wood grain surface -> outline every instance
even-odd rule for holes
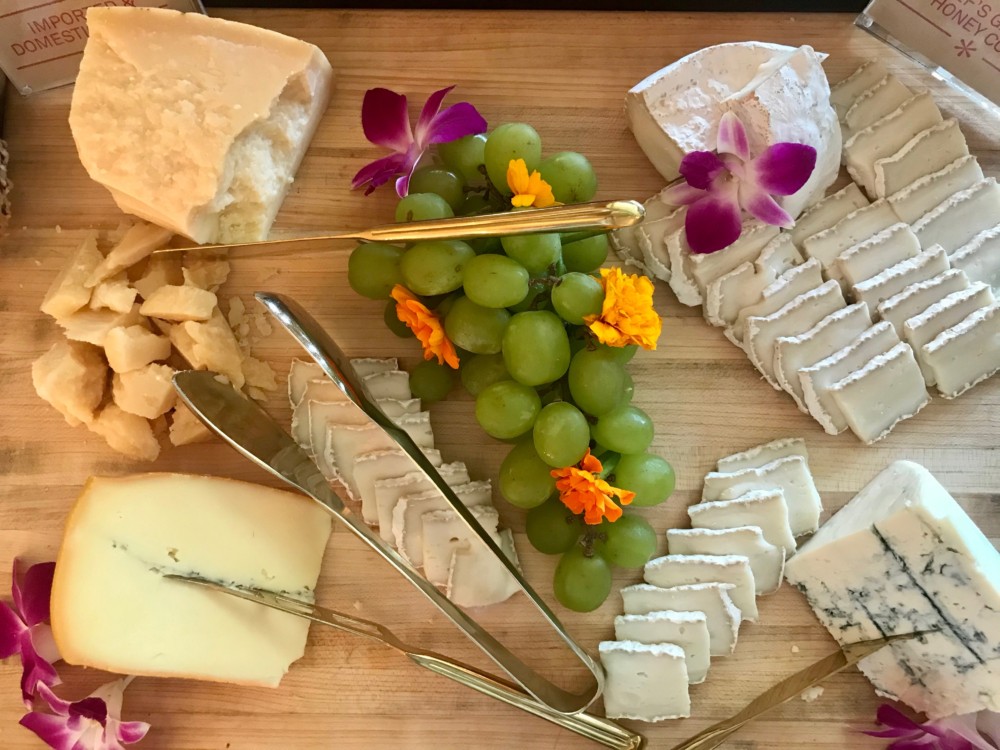
[[[278,219],[276,234],[341,230],[390,221],[393,200],[385,188],[368,198],[349,190],[349,179],[362,164],[382,154],[365,141],[358,122],[362,94],[375,85],[408,93],[415,108],[431,90],[456,82],[451,101],[472,100],[492,124],[523,119],[538,127],[546,151],[579,150],[590,156],[600,180],[600,198],[646,198],[663,185],[627,131],[621,104],[627,87],[689,51],[711,44],[752,39],[789,44],[810,44],[831,54],[826,66],[832,81],[843,77],[865,58],[879,55],[908,85],[932,87],[943,110],[957,118],[988,174],[1000,173],[996,121],[851,24],[851,15],[337,11],[224,11],[225,16],[300,37],[323,47],[338,75],[333,100]],[[864,447],[849,435],[831,437],[761,380],[742,354],[660,285],[655,299],[665,322],[660,347],[633,360],[637,404],[653,414],[657,429],[654,448],[677,467],[678,490],[667,504],[644,512],[659,531],[685,523],[685,507],[697,499],[703,475],[724,455],[773,438],[802,435],[808,442],[812,468],[828,512],[837,509],[890,460],[908,458],[924,464],[948,487],[992,539],[1000,538],[1000,379],[995,378],[952,403],[939,399],[874,447]],[[72,429],[31,390],[29,364],[56,339],[55,325],[37,311],[43,292],[86,227],[113,228],[123,218],[105,190],[89,181],[78,161],[66,121],[71,91],[68,87],[25,99],[9,92],[5,130],[12,156],[14,223],[0,250],[0,588],[8,590],[10,561],[16,554],[35,562],[55,558],[64,517],[87,476],[149,469],[125,461],[87,430]],[[313,628],[307,653],[275,691],[141,677],[126,695],[125,715],[154,725],[141,747],[177,750],[367,748],[584,748],[589,742],[418,669],[385,648],[329,629]],[[692,688],[694,718],[655,725],[635,724],[655,748],[667,748],[730,714],[767,687],[835,648],[798,593],[787,587],[760,601],[761,623],[744,625],[734,656],[714,660],[708,682]],[[358,298],[346,285],[346,248],[332,247],[329,252],[290,258],[255,258],[238,262],[224,292],[247,300],[255,289],[288,293],[309,308],[353,356],[398,356],[407,367],[418,361],[415,345],[393,337],[382,327],[382,305]],[[485,666],[476,649],[346,531],[334,530],[317,595],[321,603],[382,621],[412,641]],[[830,680],[822,697],[809,704],[796,700],[740,732],[725,746],[734,749],[881,747],[855,730],[870,725],[879,702],[866,680],[854,670]],[[470,398],[457,393],[431,411],[437,442],[447,460],[465,460],[474,477],[494,477],[504,450],[475,425]],[[581,676],[518,597],[478,614],[482,622],[547,673],[571,685]],[[168,450],[152,469],[197,472],[268,482],[266,477],[220,444]],[[39,748],[36,738],[19,726],[18,663],[0,666],[0,748]],[[600,610],[583,616],[556,608],[570,630],[588,650],[610,635],[621,600],[613,594]],[[499,501],[502,517],[515,530],[526,576],[549,601],[554,560],[533,552],[523,536],[523,514]],[[257,346],[258,353],[283,372],[296,349],[291,340],[277,332]],[[82,696],[108,676],[66,666],[65,695]],[[287,422],[287,403],[276,395],[270,411]],[[638,572],[618,572],[615,588],[639,580]]]

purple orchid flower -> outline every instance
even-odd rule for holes
[[[686,237],[692,252],[700,254],[711,253],[729,246],[738,239],[742,230],[742,211],[764,223],[789,229],[794,223],[793,219],[772,196],[792,195],[804,186],[815,168],[817,153],[812,146],[794,143],[775,143],[751,160],[748,136],[744,125],[734,113],[728,112],[721,117],[717,143],[717,152],[697,151],[686,154],[678,168],[684,182],[668,189],[662,200],[670,204],[689,207],[685,219]]]
[[[408,194],[410,179],[420,160],[430,145],[453,141],[468,135],[483,133],[487,128],[487,122],[469,102],[460,102],[441,110],[444,97],[455,87],[451,86],[432,93],[424,105],[415,128],[411,130],[406,96],[384,88],[376,88],[366,91],[362,107],[362,125],[366,138],[372,143],[391,149],[393,153],[370,163],[361,169],[352,180],[352,190],[367,185],[366,195],[391,179],[396,178],[396,192],[402,198]]]
[[[0,660],[20,653],[23,669],[21,681],[22,698],[29,709],[39,685],[51,686],[60,684],[60,679],[52,663],[60,659],[49,625],[45,622],[49,619],[49,603],[55,566],[54,562],[36,564],[28,568],[22,576],[20,572],[20,562],[16,557],[13,564],[12,585],[13,608],[4,602],[0,602]]]
[[[31,712],[22,717],[20,724],[33,732],[54,750],[124,750],[123,746],[141,741],[151,727],[148,723],[136,721],[122,722],[120,716],[124,691],[133,678],[129,677],[104,684],[83,700],[72,702],[59,698],[44,683],[38,686],[39,697],[47,704],[52,713]]]
[[[877,722],[888,728],[881,730],[869,730],[862,733],[875,737],[895,739],[887,748],[891,750],[997,750],[1000,746],[1000,714],[988,711],[954,716],[921,724],[913,720],[891,705],[882,704],[877,711]]]

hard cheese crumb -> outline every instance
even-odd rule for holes
[[[792,645],[791,648],[791,653],[796,654],[800,652],[800,648],[796,645]]]
[[[821,697],[824,692],[824,687],[816,685],[806,689],[801,693],[800,698],[805,702],[810,703]]]

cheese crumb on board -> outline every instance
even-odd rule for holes
[[[816,701],[822,696],[826,689],[819,685],[815,685],[808,688],[801,693],[800,698],[803,701],[809,703]]]
[[[174,372],[172,368],[163,364],[150,364],[141,368],[122,373],[115,373],[113,377],[112,392],[114,403],[127,412],[152,420],[167,413],[176,403],[176,393],[173,387],[172,379]]]
[[[170,321],[207,321],[212,315],[217,303],[217,298],[214,293],[192,286],[176,286],[168,285],[155,290],[143,303],[139,311],[144,315]]]

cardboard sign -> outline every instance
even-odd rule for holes
[[[85,18],[87,8],[93,6],[129,6],[170,8],[183,11],[205,12],[199,0],[5,0],[0,7],[0,65],[13,85],[24,95],[74,82],[88,34]]]
[[[943,69],[965,84],[996,104],[1000,104],[1000,0],[874,0],[867,8],[859,21],[866,26],[865,17],[877,24],[894,40]]]

